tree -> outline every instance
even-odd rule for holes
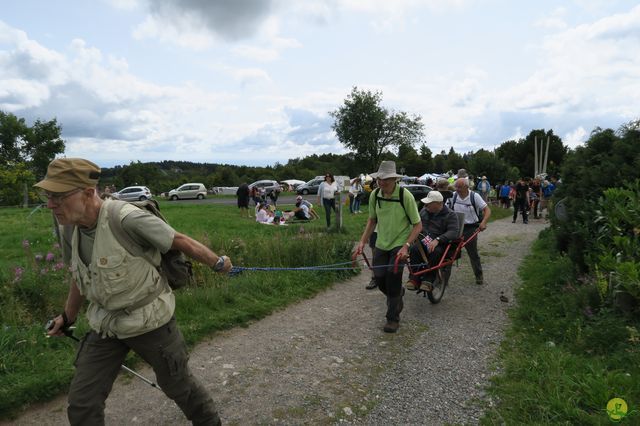
[[[423,140],[423,125],[421,117],[416,115],[410,116],[405,112],[397,112],[391,111],[381,106],[382,98],[381,92],[374,93],[354,87],[345,100],[343,106],[329,113],[335,120],[332,127],[341,143],[346,147],[356,152],[357,157],[371,170],[376,170],[384,153],[402,145],[412,145]]]
[[[37,120],[31,128],[27,131],[25,136],[26,142],[24,146],[24,153],[27,159],[30,160],[30,167],[37,178],[42,178],[46,175],[46,171],[49,163],[54,159],[56,154],[64,152],[65,147],[65,143],[61,138],[61,128],[57,123],[55,118],[49,121],[45,122]]]
[[[15,169],[16,173],[5,174],[3,178],[3,189],[18,194],[21,199],[28,200],[28,186],[32,184],[33,176],[37,179],[44,177],[48,165],[56,154],[64,152],[65,145],[60,136],[61,130],[55,119],[45,122],[37,120],[32,127],[28,126],[23,118],[19,118],[12,114],[0,111],[0,165],[5,171]],[[9,197],[2,200],[3,204],[15,202]]]

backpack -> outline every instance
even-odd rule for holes
[[[483,211],[478,211],[475,201],[474,191],[471,190],[469,191],[470,195],[470,199],[472,207],[478,218],[478,222],[481,222],[483,219]],[[453,192],[453,196],[450,200],[450,206],[453,211],[455,211],[454,205],[455,205],[458,196],[458,192]]]
[[[411,224],[411,220],[404,206],[404,194],[405,188],[401,186],[399,188],[399,199],[389,199],[377,196],[380,188],[376,188],[372,191],[374,196],[375,202],[373,203],[377,203],[377,206],[380,207],[380,201],[393,202],[399,202],[410,224]]]
[[[142,257],[157,268],[160,273],[167,278],[169,286],[174,290],[185,286],[191,282],[193,275],[192,264],[181,251],[177,250],[171,249],[165,253],[161,253],[161,261],[160,265],[155,265],[151,258],[149,258],[141,247],[125,232],[119,219],[119,213],[125,204],[131,204],[155,216],[168,223],[166,219],[161,213],[157,201],[150,199],[145,200],[130,202],[115,200],[108,204],[109,210],[109,225],[112,232],[119,243],[132,255],[138,257]]]

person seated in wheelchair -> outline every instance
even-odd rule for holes
[[[430,191],[427,196],[421,200],[424,205],[420,212],[422,224],[422,232],[419,238],[411,247],[409,252],[411,265],[421,265],[418,270],[424,270],[438,264],[448,244],[459,237],[459,225],[456,213],[450,210],[444,203],[442,194],[438,191]],[[405,285],[406,290],[423,290],[430,291],[437,274],[437,270],[419,275],[415,275],[410,272],[409,279]]]

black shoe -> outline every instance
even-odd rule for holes
[[[516,223],[516,220],[514,219],[513,218],[512,223]]]
[[[483,277],[477,277],[475,281],[477,285],[482,285],[484,284]]]
[[[367,284],[365,288],[368,290],[375,289],[377,286],[377,284],[374,278],[372,278],[370,282]]]
[[[389,333],[396,333],[399,327],[399,322],[397,321],[387,321],[383,329],[384,332]]]

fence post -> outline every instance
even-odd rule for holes
[[[337,229],[341,229],[342,227],[342,192],[338,192],[337,195],[337,199],[336,220],[336,225]]]

